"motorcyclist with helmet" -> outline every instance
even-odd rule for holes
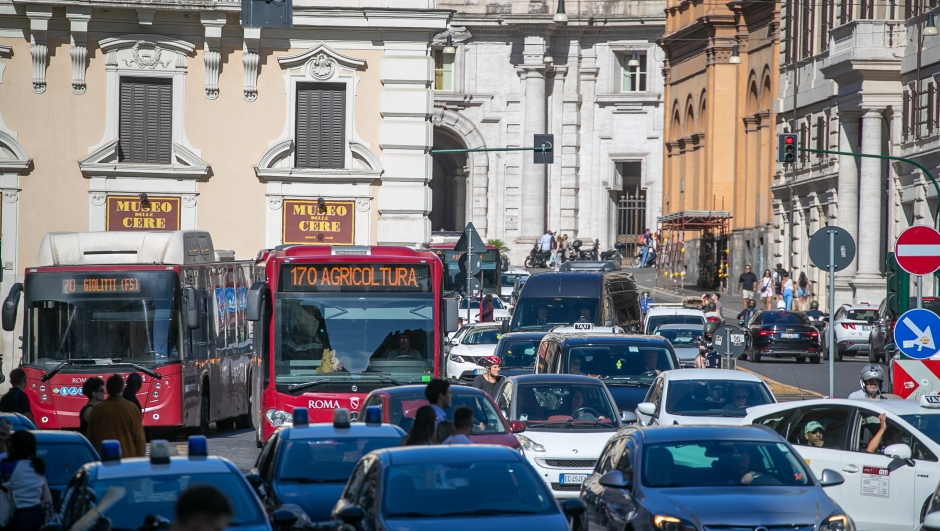
[[[882,393],[882,386],[884,379],[884,371],[878,364],[867,364],[861,369],[859,382],[861,389],[852,393],[847,397],[850,399],[887,399]]]
[[[810,310],[806,311],[805,314],[809,319],[815,322],[821,321],[825,315],[822,311],[819,310],[819,305],[818,301],[812,301],[810,304]]]
[[[742,322],[746,324],[757,311],[756,308],[756,301],[753,299],[748,299],[746,308],[740,312],[737,316],[738,321]]]
[[[505,377],[500,375],[501,363],[501,359],[497,356],[487,356],[482,360],[482,364],[485,369],[484,374],[475,376],[471,386],[482,390],[495,399],[497,393],[497,389]]]
[[[695,359],[696,368],[720,368],[720,355],[714,350],[712,342],[713,335],[719,326],[717,322],[706,322],[703,328],[703,336],[698,337],[699,348],[699,352]]]

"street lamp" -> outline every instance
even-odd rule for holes
[[[934,17],[932,12],[927,14],[927,21],[922,33],[923,36],[938,36],[938,29],[934,22]]]
[[[638,59],[637,54],[635,50],[633,50],[631,54],[631,58],[628,60],[627,65],[629,67],[638,67],[640,66],[640,62]]]
[[[732,48],[732,52],[727,63],[732,64],[741,64],[742,60],[739,54],[739,45],[735,44]]]
[[[549,46],[546,46],[543,58],[543,64],[549,65],[553,64],[554,60],[551,54]]]
[[[564,0],[558,0],[556,12],[553,17],[553,22],[558,23],[567,23],[569,19],[565,11],[564,4]]]
[[[442,53],[452,55],[456,53],[456,48],[454,47],[452,37],[450,33],[446,34],[446,41],[445,46]]]

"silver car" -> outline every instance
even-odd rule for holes
[[[695,368],[695,359],[699,351],[698,344],[698,340],[703,334],[703,325],[689,324],[664,324],[657,327],[653,330],[652,335],[657,335],[663,337],[669,341],[672,345],[680,364],[681,368]]]

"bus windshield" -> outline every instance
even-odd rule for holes
[[[89,273],[33,273],[27,278],[25,305],[25,364],[56,365],[68,361],[100,359],[122,360],[143,365],[154,365],[179,360],[179,333],[176,297],[178,282],[177,273],[158,271],[113,271]]]
[[[387,376],[402,381],[420,380],[422,376],[432,374],[434,369],[434,293],[382,293],[372,292],[350,293],[323,292],[317,293],[293,293],[281,292],[275,300],[275,370],[276,382],[285,384],[306,382],[319,378],[335,378],[358,374],[374,374]]]

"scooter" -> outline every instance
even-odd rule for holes
[[[619,262],[623,259],[622,251],[626,248],[626,244],[622,242],[616,242],[613,249],[606,251],[602,253],[600,259],[603,261],[609,260],[613,260]]]
[[[596,260],[596,254],[597,244],[595,244],[594,250],[590,251],[580,249],[583,245],[582,240],[574,240],[571,246],[573,250],[573,255],[571,260]]]
[[[656,265],[656,260],[657,256],[655,251],[651,247],[649,250],[649,255],[647,261],[647,267],[652,267]],[[633,261],[632,266],[635,268],[639,268],[642,260],[642,247],[640,247]]]
[[[550,251],[544,252],[541,249],[540,243],[537,242],[526,259],[524,264],[526,268],[548,268],[548,259],[550,255]]]

